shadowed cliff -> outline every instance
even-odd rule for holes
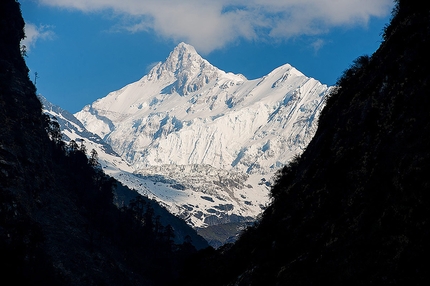
[[[85,146],[72,143],[67,145],[62,142],[58,123],[43,115],[41,104],[36,96],[36,90],[28,76],[28,69],[23,58],[25,54],[19,44],[24,35],[24,22],[21,15],[19,3],[14,0],[1,0],[0,5],[0,237],[0,273],[4,282],[25,285],[168,285],[177,274],[185,257],[196,251],[190,236],[186,236],[188,226],[176,218],[169,219],[177,229],[161,223],[165,219],[156,215],[171,216],[152,201],[139,197],[133,199],[133,192],[104,174],[97,162],[86,153]],[[174,243],[175,231],[181,231],[185,238],[182,244]],[[117,207],[113,201],[131,201],[128,205]]]
[[[360,56],[338,80],[338,89],[330,95],[320,118],[318,131],[302,156],[294,160],[279,172],[276,183],[271,191],[274,201],[264,214],[258,225],[247,230],[236,244],[226,246],[217,252],[199,254],[191,264],[196,267],[200,266],[202,275],[194,279],[191,275],[186,277],[197,285],[199,278],[216,285],[388,285],[420,285],[429,283],[430,217],[430,153],[428,148],[430,140],[430,75],[429,62],[430,11],[427,3],[416,1],[399,1],[393,13],[392,22],[385,28],[381,47],[371,56]]]

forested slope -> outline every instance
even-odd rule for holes
[[[391,23],[385,28],[381,47],[371,56],[360,56],[339,79],[337,90],[330,95],[320,118],[317,133],[301,157],[296,159],[280,171],[275,185],[272,189],[273,203],[265,212],[259,224],[245,232],[237,243],[210,254],[201,253],[194,261],[193,268],[203,264],[200,277],[183,276],[196,285],[203,279],[214,285],[419,285],[429,283],[430,215],[430,86],[430,55],[430,12],[427,1],[398,1]]]
[[[116,189],[118,195],[129,197],[131,192],[103,173],[94,160],[88,159],[84,145],[75,144],[66,145],[62,142],[58,124],[42,114],[41,104],[36,96],[36,90],[28,76],[28,70],[23,57],[25,53],[20,47],[24,25],[18,2],[14,0],[1,0],[0,5],[0,234],[0,271],[3,282],[24,285],[167,285],[176,276],[184,258],[195,250],[189,237],[181,244],[174,244],[174,230],[171,226],[162,224],[156,213],[161,213],[152,202],[139,197],[131,201],[130,205],[119,208],[113,203]]]

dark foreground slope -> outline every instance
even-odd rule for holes
[[[108,177],[97,167],[94,161],[86,159],[83,146],[62,143],[58,125],[42,114],[41,105],[35,93],[35,88],[29,79],[27,68],[20,49],[20,41],[23,37],[24,22],[21,15],[18,2],[14,0],[1,0],[0,5],[0,266],[1,282],[19,285],[168,285],[177,274],[183,258],[195,250],[189,237],[180,245],[174,243],[174,229],[161,223],[163,218],[157,218],[157,213],[162,213],[154,203],[141,198],[133,199],[128,207],[117,208],[113,203],[114,197],[113,191],[117,190],[116,199],[129,201],[131,192]]]
[[[371,57],[363,56],[357,59],[339,80],[339,90],[331,95],[321,116],[317,133],[304,154],[282,170],[272,191],[274,202],[265,212],[259,225],[246,231],[235,245],[226,247],[215,253],[202,253],[191,262],[192,268],[202,264],[200,277],[183,276],[195,285],[202,281],[215,285],[427,285],[430,279],[430,153],[429,149],[430,135],[430,12],[427,1],[399,1],[391,23],[385,30],[384,40],[380,47]]]

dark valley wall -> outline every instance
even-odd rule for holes
[[[281,170],[272,192],[275,201],[265,212],[259,224],[248,229],[235,244],[222,247],[216,251],[209,248],[189,257],[194,250],[188,241],[181,245],[172,244],[172,228],[160,225],[147,203],[140,200],[132,201],[131,207],[119,209],[112,204],[115,182],[90,164],[82,152],[49,139],[46,130],[52,132],[53,125],[43,115],[19,47],[24,25],[17,1],[3,0],[0,4],[0,255],[2,279],[26,285],[327,285],[420,285],[429,283],[430,199],[430,154],[428,150],[430,139],[429,59],[430,9],[424,1],[399,1],[390,24],[385,30],[382,45],[373,55],[359,57],[338,81],[339,89],[331,94],[320,118],[318,131],[303,155]]]
[[[185,235],[184,243],[174,244],[175,228],[162,224],[165,218],[156,216],[167,213],[152,202],[139,198],[132,200],[130,205],[119,208],[113,204],[114,197],[129,201],[133,193],[106,175],[89,160],[80,146],[66,145],[57,138],[58,126],[46,116],[42,115],[41,105],[37,97],[35,88],[28,76],[28,71],[20,47],[20,41],[23,37],[24,22],[21,15],[19,3],[14,0],[1,0],[0,5],[0,265],[0,273],[3,281],[11,281],[15,284],[26,285],[168,285],[177,276],[185,257],[196,251],[190,238],[186,236],[185,223],[173,218],[167,219]],[[196,241],[203,248],[206,242]]]
[[[344,73],[338,81],[339,88],[330,95],[320,118],[318,131],[302,156],[297,158],[282,170],[272,191],[274,202],[265,212],[258,226],[248,229],[236,244],[227,246],[209,255],[202,253],[192,263],[193,267],[200,265],[202,276],[196,277],[184,275],[197,286],[201,278],[213,285],[421,285],[429,283],[430,227],[430,89],[429,85],[430,75],[430,9],[425,1],[400,1],[393,12],[392,22],[385,30],[380,48],[371,56],[360,56]]]

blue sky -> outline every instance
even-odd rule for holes
[[[388,0],[186,0],[179,1],[166,0],[20,0],[21,8],[26,25],[27,64],[30,69],[30,78],[34,81],[36,71],[38,92],[52,102],[73,113],[111,92],[139,79],[147,73],[154,63],[165,60],[171,50],[182,41],[194,46],[199,53],[212,64],[225,71],[244,74],[248,79],[260,78],[283,64],[289,63],[308,76],[316,79],[327,85],[333,85],[345,69],[360,55],[373,53],[380,45],[383,28],[389,21],[394,1]]]

